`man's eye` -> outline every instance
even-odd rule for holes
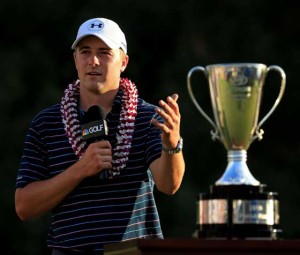
[[[111,53],[108,51],[101,51],[100,54],[107,55]]]

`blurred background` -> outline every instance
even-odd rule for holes
[[[126,34],[130,59],[128,67],[124,75],[136,83],[141,97],[154,104],[174,92],[178,93],[182,117],[182,132],[186,162],[186,173],[180,190],[173,196],[164,195],[157,192],[156,196],[164,233],[166,238],[190,238],[196,227],[196,201],[199,193],[208,191],[209,187],[223,174],[227,164],[227,155],[224,147],[220,142],[211,140],[210,134],[211,126],[200,114],[190,100],[187,90],[186,79],[188,71],[193,67],[199,65],[204,66],[216,63],[248,62],[278,65],[283,68],[287,76],[287,84],[284,96],[279,106],[263,126],[265,132],[263,140],[252,143],[248,151],[248,165],[255,178],[268,186],[270,190],[280,193],[280,222],[284,239],[296,239],[300,237],[300,173],[299,114],[300,88],[298,78],[300,67],[300,42],[299,38],[300,10],[298,1],[280,0],[253,1],[249,0],[215,0],[205,1],[199,0],[171,1],[155,0],[149,1],[117,0],[87,1],[82,2],[67,0],[17,0],[13,1],[3,0],[0,6],[0,21],[1,41],[0,88],[1,144],[0,153],[1,167],[0,190],[1,207],[0,212],[0,235],[1,249],[9,251],[5,254],[35,255],[47,254],[46,239],[49,215],[27,222],[21,222],[15,214],[14,205],[15,180],[22,152],[24,139],[31,119],[42,109],[60,101],[64,90],[68,84],[77,78],[70,47],[82,22],[92,17],[105,17],[115,20]],[[269,73],[265,84],[261,109],[261,117],[271,108],[279,92],[280,79],[278,75]],[[196,98],[207,113],[212,117],[207,81],[199,74],[193,81]]]

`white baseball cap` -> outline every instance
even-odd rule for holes
[[[71,49],[75,49],[79,41],[85,37],[90,35],[95,36],[102,40],[109,48],[114,49],[121,48],[127,55],[127,46],[126,39],[124,34],[118,25],[118,24],[111,20],[104,18],[94,18],[86,21],[80,26],[77,35],[76,39],[72,45]]]

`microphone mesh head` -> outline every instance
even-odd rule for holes
[[[105,115],[106,115],[104,110],[101,106],[97,105],[92,105],[94,106],[91,106],[83,117],[82,120],[82,124],[85,124],[90,122],[99,120],[104,119],[105,119]]]

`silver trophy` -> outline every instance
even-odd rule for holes
[[[264,132],[261,127],[274,111],[280,102],[284,93],[286,81],[286,77],[282,68],[274,65],[268,67],[264,64],[250,63],[228,63],[209,65],[205,67],[199,66],[194,67],[188,72],[187,81],[187,86],[190,97],[197,109],[212,126],[213,130],[211,131],[212,139],[221,141],[227,151],[228,165],[223,175],[212,186],[209,194],[200,194],[197,223],[199,230],[203,236],[221,236],[233,238],[238,237],[244,238],[276,236],[278,232],[279,216],[278,195],[273,192],[265,192],[265,186],[253,177],[246,163],[247,159],[247,151],[251,143],[256,139],[261,140]],[[263,89],[266,77],[270,71],[280,72],[281,78],[281,84],[278,96],[273,105],[266,115],[260,119],[259,114]],[[191,78],[194,72],[202,72],[206,77],[208,81],[214,120],[210,118],[200,106],[194,95],[191,84]]]

